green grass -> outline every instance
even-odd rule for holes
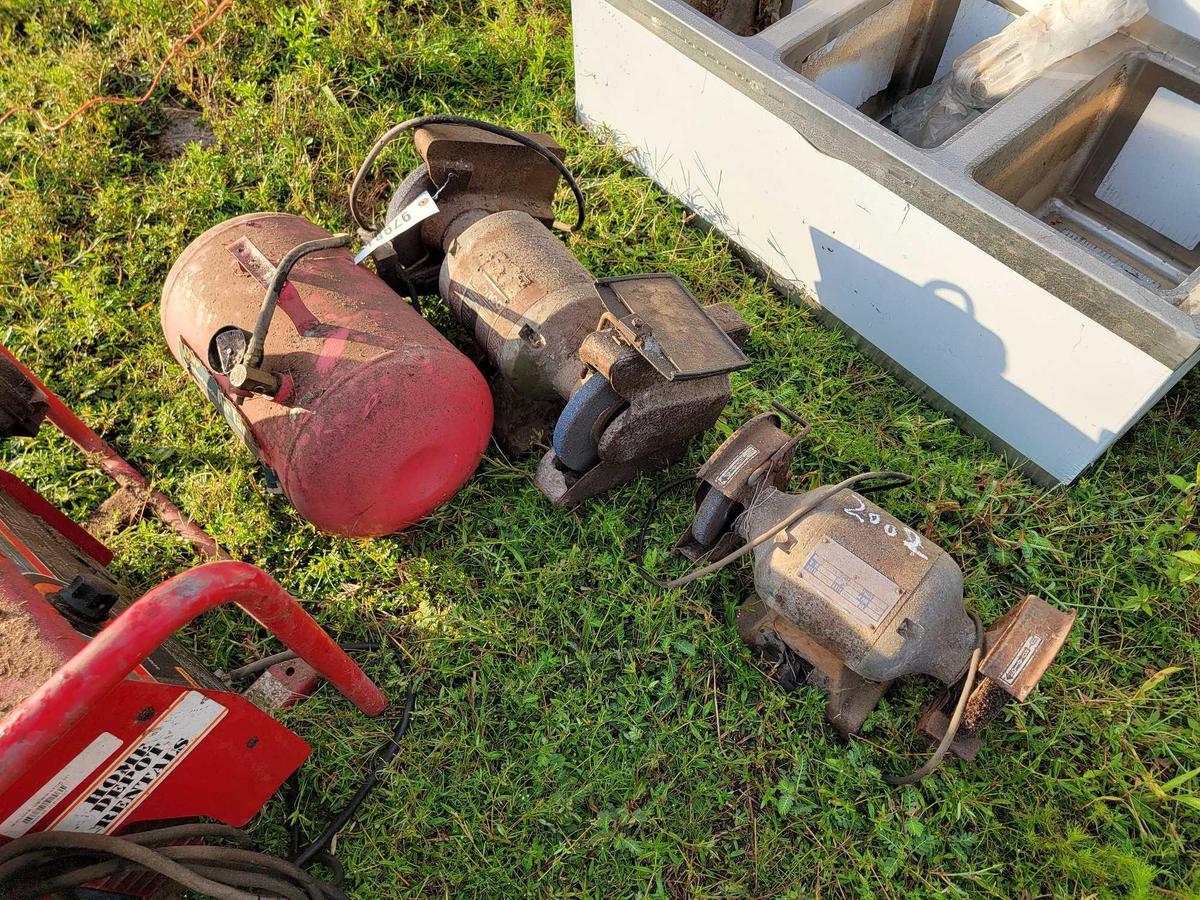
[[[393,771],[337,845],[357,898],[438,895],[683,896],[1198,896],[1200,888],[1200,740],[1196,660],[1200,621],[1193,561],[1174,555],[1194,543],[1199,412],[1190,376],[1074,488],[1047,492],[1027,481],[791,301],[784,299],[619,157],[573,124],[569,18],[565,3],[323,0],[286,5],[242,0],[208,32],[208,48],[177,59],[149,104],[95,111],[57,136],[39,132],[23,112],[0,126],[0,337],[232,553],[270,570],[340,637],[395,636],[421,691],[413,729]],[[654,592],[629,568],[635,522],[668,472],[646,478],[573,512],[552,511],[529,481],[536,459],[506,460],[493,449],[468,487],[416,530],[362,543],[321,536],[263,488],[248,455],[169,356],[156,319],[159,290],[172,260],[207,226],[252,209],[286,209],[338,230],[348,224],[344,192],[356,163],[384,126],[419,112],[451,111],[549,132],[563,143],[590,199],[594,217],[568,244],[598,275],[673,269],[706,301],[732,300],[753,325],[752,368],[736,377],[734,402],[674,475],[695,467],[737,424],[779,398],[816,424],[798,459],[798,484],[835,480],[868,467],[914,472],[918,484],[887,495],[887,506],[947,548],[965,569],[969,602],[990,620],[1026,591],[1080,613],[1067,647],[1028,705],[1005,712],[975,766],[954,763],[919,788],[888,789],[879,774],[909,769],[923,749],[909,734],[928,685],[906,685],[874,714],[861,740],[841,744],[824,723],[820,697],[779,692],[737,640],[731,618],[752,586],[741,566],[685,592]],[[5,2],[0,7],[0,107],[33,102],[53,120],[97,92],[137,94],[201,5],[148,0]],[[302,776],[301,814],[310,832],[352,792],[388,723],[365,721],[329,689],[285,717],[315,748]],[[114,487],[50,430],[4,449],[5,463],[79,520],[91,514]],[[116,572],[143,589],[195,562],[187,547],[150,518],[116,537]],[[240,614],[212,614],[190,639],[215,668],[254,657],[276,646]],[[165,161],[153,149],[168,105],[201,110],[217,141]],[[687,520],[683,501],[669,508],[651,539],[664,549]],[[282,849],[281,805],[272,802],[256,831],[267,847]],[[381,657],[368,664],[398,698],[410,677]],[[413,163],[408,149],[392,153],[384,170],[393,181]]]

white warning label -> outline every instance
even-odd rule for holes
[[[202,693],[192,691],[180,696],[151,726],[148,731],[102,774],[86,793],[51,826],[53,830],[93,833],[111,833],[162,783],[165,778],[199,743],[226,714],[227,709]]]
[[[98,735],[65,766],[37,790],[0,825],[0,835],[14,839],[25,835],[51,810],[103,764],[122,746],[122,740],[115,735],[105,732]]]
[[[353,260],[356,265],[361,263],[379,247],[393,240],[398,236],[421,222],[439,212],[438,206],[428,191],[423,191],[380,230],[372,240],[360,250]]]
[[[727,486],[747,464],[759,454],[758,448],[752,445],[743,449],[716,478],[716,485],[723,487]]]
[[[1008,685],[1012,686],[1028,666],[1043,643],[1043,638],[1037,634],[1031,634],[1026,637],[1013,659],[1000,676],[1001,680]]]

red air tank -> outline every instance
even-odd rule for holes
[[[299,246],[315,241],[331,242],[331,234],[301,217],[277,213],[254,213],[229,220],[206,231],[185,250],[169,273],[162,295],[161,323],[171,351],[260,461],[275,474],[282,490],[300,514],[322,530],[346,536],[377,536],[407,527],[450,498],[472,476],[488,443],[493,417],[491,393],[477,368],[371,271],[356,265],[346,248],[317,250],[294,260],[278,293],[277,310],[262,333],[254,381],[233,364],[247,359],[276,268]]]

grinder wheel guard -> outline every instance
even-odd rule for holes
[[[691,438],[711,427],[730,398],[729,373],[750,364],[739,347],[749,328],[729,303],[701,306],[678,277],[659,273],[597,280],[553,232],[577,230],[586,219],[583,191],[562,161],[564,150],[548,135],[519,132],[461,117],[439,115],[410,120],[384,132],[364,161],[351,185],[350,206],[380,274],[396,291],[412,298],[435,292],[470,333],[491,366],[497,442],[505,452],[518,456],[550,443],[534,479],[556,506],[572,505],[680,458]],[[386,223],[378,229],[361,209],[358,196],[380,153],[392,141],[411,130],[422,164],[402,181],[389,203]],[[574,227],[557,223],[552,210],[556,189],[564,180],[574,196],[578,213]]]
[[[932,677],[944,687],[923,711],[917,730],[937,745],[929,760],[909,776],[886,778],[890,784],[913,784],[934,771],[949,753],[970,762],[980,750],[980,731],[1011,702],[1024,702],[1057,655],[1075,619],[1074,611],[1061,612],[1036,596],[1027,596],[989,628],[964,607],[962,570],[944,550],[867,498],[866,493],[909,483],[911,478],[892,472],[868,472],[798,494],[787,491],[795,449],[809,427],[795,414],[780,407],[748,421],[724,442],[697,473],[696,510],[692,524],[675,546],[680,555],[705,565],[669,582],[642,571],[657,588],[676,589],[720,570],[741,557],[753,554],[754,594],[740,609],[736,620],[741,639],[773,664],[775,679],[788,690],[805,684],[828,694],[827,719],[845,738],[856,734],[895,680],[916,675]],[[804,426],[802,433],[790,436],[781,426],[781,414]],[[652,504],[646,525],[653,515],[664,489]]]

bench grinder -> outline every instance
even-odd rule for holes
[[[713,425],[730,397],[729,373],[749,364],[738,346],[749,328],[728,303],[701,307],[679,279],[667,273],[596,279],[552,233],[552,202],[561,177],[575,193],[581,225],[584,217],[582,192],[561,160],[564,149],[545,134],[526,134],[455,116],[430,116],[400,124],[383,135],[361,166],[351,189],[350,205],[382,277],[396,290],[412,297],[435,291],[469,332],[494,369],[495,437],[504,451],[519,456],[548,441],[553,446],[539,465],[535,483],[557,505],[570,505],[628,481],[644,470],[667,466],[681,456],[690,439]],[[394,191],[385,227],[377,233],[362,214],[356,197],[381,149],[409,129],[423,163]]]
[[[789,690],[806,683],[828,694],[827,719],[844,736],[856,735],[895,679],[913,675],[931,676],[946,687],[926,708],[917,729],[939,745],[930,761],[910,777],[889,779],[893,784],[912,783],[933,771],[948,752],[970,762],[980,748],[979,732],[1011,701],[1024,701],[1057,655],[1074,621],[1076,613],[1059,611],[1036,596],[1027,596],[989,629],[964,608],[962,570],[946,552],[855,490],[856,485],[896,486],[911,480],[895,473],[867,473],[799,494],[787,493],[791,463],[800,438],[782,430],[780,416],[769,412],[750,420],[725,441],[699,471],[695,517],[675,548],[692,561],[717,560],[672,582],[651,579],[662,588],[675,588],[705,576],[752,552],[756,595],[742,606],[737,617],[739,633],[749,646],[774,663],[774,678]]]

